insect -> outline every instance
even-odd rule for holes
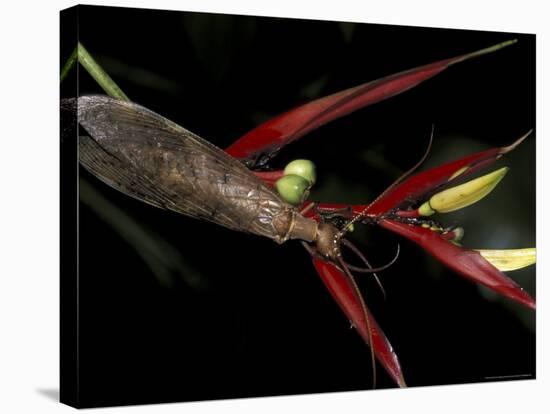
[[[312,243],[321,256],[335,260],[340,254],[337,240],[338,230],[333,224],[321,224],[302,215],[242,164],[222,150],[176,124],[151,111],[134,103],[121,101],[104,96],[86,96],[79,99],[78,112],[79,122],[91,136],[81,136],[79,146],[81,164],[93,174],[117,190],[155,206],[199,219],[215,223],[231,229],[270,238],[279,243],[294,239]]]

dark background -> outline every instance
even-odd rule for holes
[[[79,6],[79,39],[131,99],[153,110],[223,148],[261,122],[295,105],[409,68],[483,48],[516,37],[517,45],[455,66],[410,91],[326,125],[285,149],[270,165],[280,168],[294,158],[309,158],[317,164],[319,178],[310,199],[351,203],[371,200],[422,156],[432,123],[435,127],[435,143],[424,169],[488,147],[507,145],[535,126],[535,37],[531,35],[129,9]],[[371,385],[370,352],[328,294],[301,245],[290,242],[280,246],[270,240],[242,234],[148,206],[108,187],[80,168],[79,344],[80,400],[82,406],[128,404],[366,389]],[[483,382],[497,376],[535,376],[535,313],[474,285],[446,269],[417,246],[378,228],[359,228],[350,236],[375,265],[388,262],[399,239],[403,251],[397,263],[380,275],[387,294],[386,301],[369,276],[358,276],[367,302],[397,352],[409,386]],[[495,192],[476,205],[440,218],[445,225],[457,223],[465,227],[464,245],[474,248],[510,248],[535,246],[535,136],[496,164],[512,168]],[[510,275],[535,296],[535,271],[534,266]],[[103,93],[86,71],[79,67],[79,94]],[[382,368],[378,365],[378,389],[394,386]],[[62,45],[61,60],[65,62],[75,44]],[[75,83],[75,70],[64,83]],[[62,87],[62,96],[69,95],[69,86]]]

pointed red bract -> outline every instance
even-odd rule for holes
[[[407,200],[420,200],[423,194],[432,191],[445,184],[449,184],[456,179],[463,177],[491,164],[497,160],[503,155],[517,147],[520,143],[530,135],[531,130],[509,146],[494,148],[476,153],[434,168],[415,174],[383,194],[368,207],[368,213],[371,215],[377,215],[385,213]]]
[[[357,330],[365,342],[369,345],[369,335],[363,309],[359,298],[348,277],[333,264],[322,259],[313,257],[312,259],[315,267],[323,282],[334,299],[338,304]],[[403,375],[398,358],[387,338],[373,317],[371,312],[367,310],[372,338],[372,345],[375,355],[378,360],[398,386],[402,387],[406,387]]]
[[[239,159],[248,160],[253,160],[262,155],[270,156],[278,151],[284,146],[325,124],[359,109],[399,94],[436,75],[451,65],[468,59],[477,56],[492,52],[516,42],[512,40],[482,50],[452,58],[439,61],[395,74],[348,89],[319,99],[297,107],[262,124],[240,138],[226,149],[229,154]]]
[[[436,232],[425,228],[388,219],[379,220],[379,225],[415,242],[447,266],[467,278],[483,285],[503,295],[532,309],[536,308],[535,300],[509,277],[495,267],[476,251],[460,247],[448,241]]]
[[[474,154],[416,174],[412,176],[385,192],[370,204],[354,205],[339,203],[316,203],[316,207],[326,213],[341,211],[343,217],[349,218],[362,213],[371,217],[386,213],[408,200],[420,200],[423,194],[431,191],[444,184],[452,182],[451,178],[457,171],[464,169],[459,176],[453,178],[463,177],[491,164],[504,154],[517,146],[529,134],[527,134],[511,145],[507,147],[494,148]],[[316,209],[307,211],[306,217],[313,217],[316,213]],[[417,213],[411,213],[410,216],[417,216]],[[349,209],[349,213],[345,212],[344,209]],[[400,216],[407,216],[406,212]]]
[[[458,171],[462,168],[468,168],[460,176],[462,177],[467,174],[475,171],[497,160],[500,155],[501,148],[493,148],[466,157],[416,174],[394,187],[385,194],[380,197],[369,207],[368,211],[373,214],[379,214],[384,213],[396,207],[401,203],[407,200],[417,200],[421,198],[423,194],[433,190],[445,183],[450,182],[450,178]]]

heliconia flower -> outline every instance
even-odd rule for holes
[[[445,229],[434,221],[424,218],[433,214],[454,211],[479,201],[490,193],[504,177],[509,169],[503,168],[462,184],[453,186],[454,181],[462,178],[497,160],[503,155],[517,147],[527,137],[529,133],[507,147],[489,149],[414,175],[387,190],[371,204],[349,206],[337,203],[315,203],[307,202],[303,204],[306,216],[319,219],[318,209],[326,214],[337,213],[342,217],[349,218],[362,214],[382,227],[414,241],[447,266],[462,275],[530,308],[535,309],[535,300],[503,272],[515,270],[534,264],[536,260],[536,248],[497,250],[478,250],[463,248],[459,243],[464,235],[463,227]],[[316,269],[333,297],[364,339],[369,345],[368,330],[364,315],[361,311],[361,300],[348,277],[332,263],[319,258],[313,258]],[[369,311],[368,315],[372,337],[372,347],[377,359],[396,383],[402,388],[405,384],[399,362],[391,346]]]
[[[501,270],[513,270],[535,263],[535,249],[525,249],[505,251],[500,250],[473,250],[461,247],[458,243],[465,232],[462,228],[445,229],[435,221],[423,217],[457,210],[480,200],[492,191],[509,169],[504,168],[457,186],[451,186],[455,180],[493,162],[503,154],[516,147],[527,135],[525,135],[509,147],[497,148],[478,153],[417,174],[390,189],[366,208],[367,216],[376,221],[380,226],[416,242],[444,264],[460,274],[530,308],[535,308],[535,300],[512,280],[504,274]]]
[[[414,175],[386,191],[371,204],[349,206],[333,203],[313,203],[325,213],[337,212],[348,219],[362,213],[383,227],[417,243],[439,260],[462,276],[481,284],[515,301],[534,309],[536,305],[533,298],[503,272],[519,269],[535,263],[536,253],[535,248],[499,250],[474,250],[461,247],[459,243],[464,235],[463,227],[445,229],[437,223],[424,217],[458,210],[481,200],[493,191],[509,170],[505,167],[459,185],[452,185],[456,181],[497,160],[503,155],[517,147],[529,135],[527,134],[508,147],[489,149]],[[346,275],[332,263],[319,258],[313,258],[316,269],[335,300],[357,329],[365,341],[369,344],[368,329],[361,311],[361,300],[353,289],[352,283]],[[373,336],[373,350],[378,360],[388,373],[399,386],[404,386],[403,375],[397,358],[387,339],[369,313],[370,329]],[[304,203],[305,216],[314,217],[319,213],[309,207],[311,203]]]
[[[460,227],[445,229],[426,217],[425,213],[443,213],[465,207],[480,200],[492,191],[508,170],[503,169],[465,184],[453,186],[454,182],[492,163],[521,143],[529,133],[510,146],[486,150],[430,170],[416,174],[388,189],[370,204],[350,205],[339,203],[315,203],[307,201],[300,205],[303,216],[321,220],[320,210],[326,214],[336,214],[349,220],[360,214],[367,221],[374,222],[387,229],[413,240],[445,264],[460,274],[530,307],[535,308],[535,301],[514,282],[502,272],[516,269],[535,263],[535,249],[501,250],[469,250],[458,245],[465,231]],[[358,110],[406,91],[460,62],[498,50],[517,42],[512,40],[474,52],[443,60],[395,74],[332,94],[297,107],[265,122],[241,137],[226,149],[229,154],[243,161],[251,168],[263,166],[286,145],[304,136],[320,126]],[[313,263],[324,284],[363,339],[372,349],[376,358],[399,387],[406,386],[398,359],[388,340],[370,313],[352,280],[335,264],[320,257],[312,256]],[[253,171],[259,178],[272,187],[281,187],[279,180],[293,175],[308,179],[295,171],[276,170],[272,171]],[[300,187],[291,191],[309,191],[301,181]],[[469,190],[465,196],[460,193],[463,189]],[[297,179],[286,178],[283,182]],[[308,180],[311,186],[315,180]]]

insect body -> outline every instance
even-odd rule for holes
[[[292,238],[315,243],[318,251],[323,257],[333,257],[338,230],[329,223],[319,224],[314,220],[304,217],[242,164],[219,148],[163,117],[137,104],[118,100],[105,96],[85,96],[78,99],[78,120],[90,136],[80,136],[79,147],[80,161],[87,170],[117,190],[155,206],[221,225],[231,229],[268,237],[280,244]]]

